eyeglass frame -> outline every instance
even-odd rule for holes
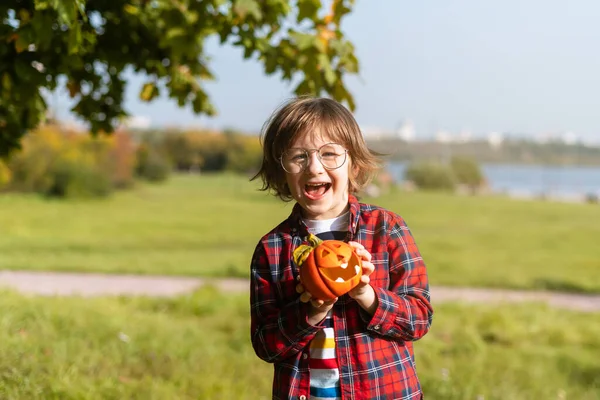
[[[284,171],[291,174],[299,174],[304,172],[308,168],[309,164],[308,158],[306,164],[299,172],[291,172],[286,170],[283,159],[286,152],[292,149],[296,149],[303,150],[309,158],[313,152],[317,152],[317,157],[320,163],[325,169],[330,171],[338,169],[342,167],[346,163],[348,152],[341,144],[334,142],[330,142],[324,144],[318,148],[309,149],[301,148],[291,148],[283,152],[279,158],[280,164]],[[344,160],[339,166],[333,167],[328,167],[323,163],[322,158],[319,151],[324,147],[329,145],[336,145],[341,147],[344,151]]]

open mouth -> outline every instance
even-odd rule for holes
[[[317,183],[315,184],[306,184],[304,188],[305,196],[310,199],[315,200],[321,198],[331,187],[331,183]]]

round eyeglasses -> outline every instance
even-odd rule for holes
[[[310,155],[312,152],[316,152],[319,160],[325,169],[332,170],[339,168],[345,163],[347,156],[347,150],[343,148],[340,144],[334,143],[328,143],[316,149],[290,148],[283,153],[280,159],[281,165],[286,172],[294,174],[302,172],[307,168],[309,161]]]

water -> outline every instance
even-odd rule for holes
[[[502,193],[517,197],[544,196],[568,199],[578,199],[590,195],[600,196],[600,167],[565,166],[522,165],[502,164],[482,164],[481,168],[491,190],[496,193]],[[390,162],[387,169],[398,182],[403,181],[406,164],[398,162]]]

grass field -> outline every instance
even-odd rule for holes
[[[203,276],[247,276],[250,257],[259,238],[289,214],[291,206],[257,190],[257,185],[242,177],[227,175],[205,175],[201,176],[177,176],[163,186],[142,185],[106,200],[52,201],[32,195],[0,195],[0,269],[120,272],[125,273],[198,275]],[[507,198],[454,196],[440,193],[411,193],[395,190],[379,198],[366,200],[398,212],[406,219],[414,234],[428,267],[432,284],[600,292],[600,205],[572,204],[512,200]]]
[[[225,296],[208,287],[193,294],[173,299],[123,298],[78,299],[74,298],[28,298],[9,292],[0,293],[0,392],[2,400],[71,400],[151,399],[254,400],[270,398],[272,367],[255,356],[249,342],[248,302],[246,296]],[[431,332],[415,345],[418,369],[427,399],[462,400],[469,399],[502,400],[561,399],[600,400],[600,318],[585,314],[554,310],[538,305],[489,307],[479,306],[439,305]]]
[[[225,295],[208,287],[194,293],[173,299],[127,298],[97,298],[93,299],[26,297],[12,292],[0,292],[0,400],[225,399],[270,399],[272,367],[256,358],[250,345],[248,295]],[[0,195],[0,269],[88,271],[247,277],[250,256],[259,237],[289,214],[291,207],[256,190],[257,186],[242,178],[228,175],[178,176],[163,186],[143,185],[105,200],[51,201],[29,195]],[[371,201],[402,214],[413,231],[428,266],[432,285],[461,285],[600,292],[600,206],[521,201],[488,197],[462,197],[436,193],[410,193],[395,191]],[[436,304],[432,331],[415,345],[418,369],[427,398],[438,400],[528,400],[533,399],[600,400],[600,317],[596,314],[569,312],[534,304],[490,306],[482,305]]]

